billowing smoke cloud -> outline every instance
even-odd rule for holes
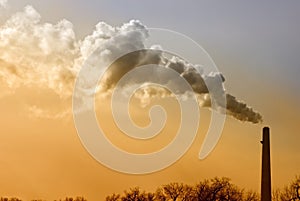
[[[45,23],[41,23],[41,16],[32,6],[26,6],[23,11],[15,14],[0,27],[0,79],[6,83],[11,89],[15,89],[21,86],[37,86],[49,88],[62,98],[66,99],[71,98],[75,79],[81,67],[88,57],[94,56],[96,58],[90,59],[88,64],[91,68],[103,68],[112,62],[116,55],[120,55],[124,50],[133,52],[113,64],[109,70],[105,72],[99,88],[102,93],[106,93],[113,89],[122,76],[132,69],[143,64],[159,64],[176,71],[190,84],[192,88],[199,98],[200,106],[207,107],[211,107],[209,92],[205,83],[214,83],[219,76],[223,83],[225,80],[222,74],[212,72],[205,75],[202,66],[191,64],[175,56],[171,58],[167,58],[160,51],[154,51],[134,52],[137,50],[146,48],[145,43],[146,39],[150,37],[147,28],[140,22],[136,20],[132,20],[119,27],[113,27],[103,22],[98,23],[95,29],[92,33],[81,40],[76,39],[72,23],[66,20],[62,20],[56,24]],[[261,115],[248,106],[228,93],[226,96],[227,102],[226,108],[228,113],[237,119],[257,123],[262,121]],[[141,99],[144,103],[153,97],[161,97],[172,96],[169,91],[145,85],[136,96]],[[88,90],[91,84],[98,80],[91,71],[91,74],[86,82],[86,90]],[[44,112],[35,106],[29,109],[41,116],[49,116],[42,113]],[[6,1],[0,0],[0,5],[5,5]],[[164,81],[169,82],[173,81],[166,77]],[[178,92],[184,96],[186,92]]]
[[[7,0],[0,0],[0,9],[1,7],[6,8],[7,4]]]
[[[70,96],[71,94],[73,83],[77,71],[76,66],[76,62],[80,57],[78,46],[73,29],[72,24],[64,19],[55,25],[49,24],[40,24],[40,16],[31,6],[26,6],[23,12],[17,13],[8,20],[6,22],[0,29],[0,62],[1,66],[0,75],[10,87],[15,88],[21,85],[27,85],[46,86],[55,91],[60,95],[65,96]]]
[[[212,72],[207,75],[203,74],[204,70],[201,66],[191,64],[175,56],[170,59],[164,57],[164,54],[159,51],[151,50],[144,50],[130,53],[118,59],[109,69],[104,75],[105,79],[102,87],[106,90],[113,89],[121,78],[128,72],[135,67],[138,66],[150,64],[158,64],[174,70],[189,83],[193,90],[197,95],[200,106],[205,107],[211,107],[211,101],[209,93],[213,91],[208,90],[206,83],[214,87],[209,90],[213,90],[215,96],[222,95],[223,85],[220,85],[219,80],[223,83],[226,81],[223,75],[217,72]],[[239,120],[244,121],[248,121],[254,123],[258,123],[262,121],[262,116],[244,103],[238,100],[233,96],[229,94],[226,94],[226,105],[227,113]],[[153,77],[159,73],[158,70],[140,78],[136,78],[134,83],[129,82],[129,85],[138,84],[144,86],[135,95],[140,99],[143,104],[147,104],[151,98],[162,97],[171,97],[175,96],[166,89],[158,88],[157,86],[147,85],[143,80],[153,80]],[[165,77],[158,82],[167,85],[167,83],[172,82],[172,78]],[[183,91],[178,91],[177,94],[184,96],[188,95]],[[223,107],[222,103],[218,102],[218,97],[214,97],[217,99],[217,103],[219,107]],[[128,85],[120,87],[128,88]]]

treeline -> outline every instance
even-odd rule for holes
[[[215,178],[210,180],[205,180],[193,186],[180,183],[172,183],[159,187],[154,193],[142,191],[138,188],[133,188],[128,191],[124,191],[123,195],[118,194],[114,194],[106,197],[106,201],[230,201],[254,201],[259,200],[259,196],[256,192],[250,191],[246,191],[231,183],[229,178]]]
[[[105,201],[260,201],[260,195],[256,192],[252,191],[248,191],[237,186],[231,183],[230,179],[226,178],[212,178],[214,179],[206,180],[202,181],[195,185],[189,185],[181,183],[172,183],[158,187],[155,192],[147,192],[142,190],[138,187],[132,188],[128,190],[125,190],[123,194],[113,194],[106,197]],[[298,176],[288,185],[281,189],[277,189],[273,190],[272,201],[300,201],[300,176]],[[88,201],[83,197],[67,197],[67,198],[56,200],[54,201]],[[22,201],[21,199],[15,198],[5,198],[1,197],[0,201]],[[43,200],[31,200],[34,201],[45,201]]]
[[[260,201],[260,196],[257,192],[251,191],[247,191],[231,183],[230,179],[226,178],[215,178],[210,180],[205,180],[195,185],[188,185],[180,183],[171,183],[160,187],[154,192],[146,192],[141,190],[137,187],[124,192],[122,195],[118,194],[113,194],[106,197],[106,201]],[[300,201],[300,177],[296,177],[291,183],[282,189],[277,189],[273,191],[272,201]]]
[[[74,198],[72,197],[67,197],[63,199],[55,200],[53,201],[87,201],[87,199],[85,199],[85,198],[81,196],[78,196]],[[22,201],[24,200],[14,197],[9,198],[7,197],[2,197],[1,196],[0,201]],[[32,200],[30,201],[44,201],[46,200],[38,199],[34,199]]]

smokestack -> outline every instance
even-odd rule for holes
[[[270,159],[270,149],[269,130],[270,130],[269,127],[264,127],[263,130],[263,138],[261,142],[262,144],[262,168],[261,187],[261,201],[271,201],[271,178]]]

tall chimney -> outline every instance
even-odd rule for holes
[[[269,127],[264,127],[263,130],[263,138],[261,142],[262,144],[262,168],[261,187],[261,201],[271,201],[271,178],[270,159],[270,149],[269,130],[270,130]]]

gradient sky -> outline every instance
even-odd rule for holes
[[[82,146],[76,132],[72,119],[61,120],[38,119],[24,114],[23,106],[29,104],[39,104],[58,103],[50,108],[56,111],[62,107],[59,99],[48,89],[29,89],[21,87],[11,94],[0,94],[0,121],[2,125],[0,129],[0,186],[2,195],[17,196],[27,199],[44,198],[49,200],[67,196],[82,195],[91,200],[101,199],[114,192],[120,193],[129,187],[140,186],[147,190],[152,190],[160,185],[175,181],[193,184],[204,178],[211,178],[215,176],[228,176],[237,184],[248,189],[259,190],[260,182],[260,149],[261,129],[265,124],[271,127],[272,181],[274,187],[281,187],[293,179],[296,174],[300,174],[300,136],[298,127],[300,107],[299,79],[300,71],[300,24],[300,1],[294,1],[171,1],[146,1],[128,0],[100,1],[67,0],[63,1],[9,0],[7,10],[0,9],[0,23],[2,24],[14,13],[22,10],[24,6],[31,5],[41,14],[43,22],[55,23],[63,18],[73,23],[77,39],[81,39],[92,32],[99,21],[103,21],[114,26],[118,26],[132,19],[138,19],[148,27],[166,28],[182,33],[192,38],[206,49],[226,79],[225,85],[227,90],[249,104],[263,115],[264,122],[256,125],[238,121],[228,116],[222,136],[217,146],[209,157],[200,162],[197,157],[206,129],[205,123],[209,117],[209,110],[201,110],[204,123],[200,125],[199,134],[192,147],[184,157],[171,167],[154,174],[135,176],[118,173],[108,169],[95,161]],[[7,92],[7,86],[1,84],[0,89]],[[107,130],[117,132],[114,127]]]

